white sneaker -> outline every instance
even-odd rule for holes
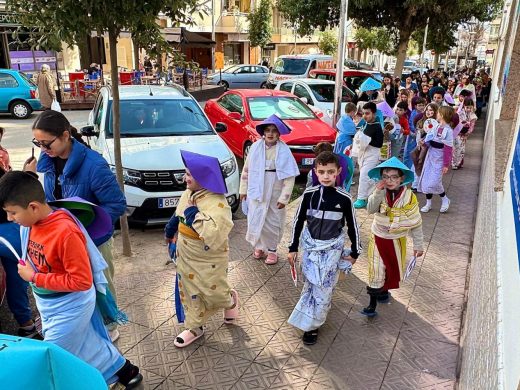
[[[430,211],[431,209],[431,203],[428,203],[420,209],[421,212],[426,213]]]
[[[120,336],[120,334],[117,328],[116,328],[112,330],[109,330],[109,335],[111,339],[112,342],[114,342],[118,340]]]
[[[440,213],[446,213],[448,211],[450,204],[450,199],[445,196],[442,200],[442,204],[440,209]]]

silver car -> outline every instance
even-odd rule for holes
[[[213,85],[219,85],[223,86],[225,90],[231,89],[264,88],[266,87],[266,83],[269,73],[269,69],[265,66],[242,64],[240,65],[234,65],[208,77],[208,84]]]

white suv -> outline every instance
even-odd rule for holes
[[[335,128],[336,127],[332,124],[333,116],[335,82],[327,80],[311,78],[289,80],[280,82],[275,88],[275,90],[280,90],[294,94],[307,104],[323,121]],[[344,114],[345,105],[349,102],[357,103],[357,95],[347,87],[343,86],[342,95],[341,111],[340,114]]]
[[[161,224],[167,222],[172,215],[182,193],[186,188],[183,178],[185,170],[180,153],[181,149],[212,156],[219,159],[228,189],[226,197],[234,212],[239,206],[239,174],[235,157],[215,131],[226,131],[225,124],[217,123],[215,130],[195,99],[181,87],[137,86],[120,86],[121,140],[122,161],[124,173],[125,193],[127,203],[127,211],[130,221],[147,224]],[[88,124],[81,129],[82,136],[86,136],[92,148],[102,154],[114,171],[114,144],[112,126],[112,89],[108,86],[101,88],[94,107],[89,116]]]

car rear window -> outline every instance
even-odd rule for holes
[[[19,74],[24,80],[28,82],[30,86],[32,86],[36,87],[36,85],[31,78],[28,77],[25,73],[21,72],[19,72]]]
[[[327,84],[308,84],[309,87],[313,93],[317,101],[321,102],[334,103],[334,97],[335,85]],[[354,101],[354,93],[344,86],[342,89],[342,102],[350,102]]]
[[[161,99],[153,100],[122,100],[120,103],[120,121],[121,137],[147,137],[178,136],[214,134],[213,129],[198,105],[194,102],[186,99],[170,100]],[[111,114],[107,116],[107,135],[113,135],[113,127]],[[109,113],[113,112],[110,108]]]
[[[275,96],[271,97],[252,97],[247,99],[247,103],[253,120],[263,120],[272,115],[275,114],[282,119],[311,119],[316,118],[312,111],[302,102],[296,98],[286,97],[278,97]]]

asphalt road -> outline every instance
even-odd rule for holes
[[[21,169],[25,160],[31,156],[32,141],[32,126],[40,112],[34,112],[28,119],[20,120],[13,119],[9,114],[0,114],[0,126],[5,128],[4,136],[1,143],[3,147],[7,149],[9,153],[13,169]],[[63,112],[74,127],[79,128],[85,125],[88,118],[89,110],[83,110],[79,111],[65,111]],[[35,155],[39,156],[39,151],[35,147]]]

